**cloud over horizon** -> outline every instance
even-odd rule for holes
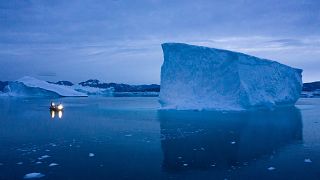
[[[304,69],[304,81],[311,81],[320,80],[320,31],[320,2],[316,0],[257,1],[249,0],[234,1],[228,0],[222,2],[205,0],[195,1],[144,0],[136,1],[116,0],[104,1],[100,0],[60,1],[24,0],[26,1],[0,1],[0,79],[13,80],[25,75],[38,77],[42,74],[55,74],[55,76],[41,76],[46,80],[69,80],[77,82],[91,78],[97,78],[107,82],[121,82],[138,84],[143,83],[159,83],[162,60],[162,53],[160,44],[166,42],[180,42],[238,51],[264,58],[272,59],[295,67]]]

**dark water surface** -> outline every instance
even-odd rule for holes
[[[68,98],[56,99],[65,105],[65,111],[61,114],[57,113],[53,114],[48,109],[51,99],[28,99],[0,98],[0,180],[23,179],[27,173],[40,173],[44,175],[41,179],[91,180],[100,179],[244,179],[320,179],[320,99],[300,99],[295,107],[277,109],[273,111],[256,111],[236,113],[201,111],[164,111],[158,110],[159,105],[156,98],[150,97],[141,98],[137,97],[125,98],[89,97],[91,98]]]

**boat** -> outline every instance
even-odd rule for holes
[[[62,104],[61,103],[57,105],[54,103],[52,101],[49,109],[53,111],[63,111],[64,108]]]

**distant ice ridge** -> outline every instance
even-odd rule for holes
[[[91,95],[96,95],[109,96],[113,96],[114,90],[114,88],[110,88],[104,89],[93,87],[78,85],[75,85],[71,86],[73,89],[79,92],[86,93],[84,94]]]
[[[159,101],[164,109],[202,109],[225,110],[242,110],[260,107],[272,108],[278,105],[294,105],[298,99],[302,88],[302,70],[293,68],[274,61],[259,58],[240,53],[224,50],[178,43],[164,43],[162,47],[164,55],[164,62],[161,69],[161,87],[159,97]]]
[[[67,86],[58,85],[49,83],[45,81],[40,80],[30,77],[26,76],[24,77],[19,79],[15,81],[9,83],[5,88],[5,92],[10,96],[24,96],[31,97],[29,96],[35,97],[33,96],[40,97],[58,97],[60,96],[65,97],[69,97],[71,96],[76,97],[80,97],[87,96],[87,94],[76,91],[72,88]]]

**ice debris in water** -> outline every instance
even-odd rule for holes
[[[275,167],[269,167],[268,170],[271,171],[275,170]]]
[[[189,165],[185,163],[185,164],[182,165],[185,166],[185,167]]]
[[[45,159],[51,157],[48,155],[44,155],[38,158],[40,160]]]
[[[45,176],[45,175],[41,173],[33,172],[35,173],[29,173],[24,176],[24,179],[41,178]]]
[[[89,153],[89,157],[94,157],[96,155],[93,153]]]
[[[303,161],[306,163],[311,163],[312,162],[311,159],[308,158]]]
[[[237,142],[233,141],[229,143],[234,144]]]
[[[49,164],[49,167],[57,166],[60,165],[56,163],[53,163]]]
[[[15,164],[19,165],[22,165],[24,163],[22,162],[19,162]]]

